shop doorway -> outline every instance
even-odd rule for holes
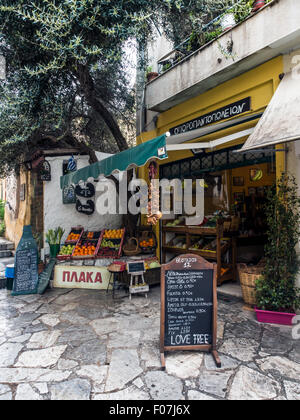
[[[218,266],[218,284],[220,285],[230,280],[238,281],[238,277],[236,267],[238,263],[256,264],[263,258],[267,227],[264,209],[267,191],[276,181],[275,152],[271,149],[257,152],[237,153],[240,146],[207,153],[202,153],[191,158],[173,162],[160,167],[160,179],[204,179],[204,202],[205,218],[202,227],[207,229],[187,228],[185,224],[185,214],[175,215],[170,219],[161,221],[161,260],[164,264],[180,253],[196,253],[209,260],[215,261]]]

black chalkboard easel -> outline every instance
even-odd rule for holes
[[[217,366],[221,368],[221,363],[216,348],[217,326],[217,269],[216,264],[210,263],[201,257],[193,254],[184,254],[175,258],[169,263],[162,266],[161,271],[161,317],[160,340],[160,348],[162,369],[165,369],[165,351],[190,350],[199,350],[211,352]]]

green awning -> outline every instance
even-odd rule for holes
[[[134,147],[111,156],[110,157],[68,174],[60,177],[60,183],[61,189],[72,184],[75,185],[81,181],[85,182],[90,178],[98,179],[99,176],[109,176],[116,172],[125,171],[134,167],[140,167],[146,164],[151,159],[167,159],[166,144],[166,136],[163,135]]]

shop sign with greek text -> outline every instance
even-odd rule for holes
[[[195,130],[208,125],[237,116],[251,110],[251,96],[241,100],[230,104],[224,107],[218,109],[189,121],[186,122],[169,130],[171,135],[176,135],[184,133]]]
[[[59,288],[70,288],[93,289],[107,289],[110,274],[105,267],[77,266],[64,266],[56,265],[54,273],[54,281],[53,286]]]

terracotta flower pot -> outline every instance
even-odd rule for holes
[[[147,73],[147,82],[149,82],[154,79],[158,76],[158,73],[154,72],[151,72]]]
[[[256,0],[253,5],[252,12],[255,12],[264,6],[265,6],[266,3],[265,0]]]
[[[255,310],[258,322],[274,324],[287,325],[292,326],[292,322],[293,318],[297,315],[294,313],[290,313],[278,312],[272,311],[260,310],[255,307]]]

